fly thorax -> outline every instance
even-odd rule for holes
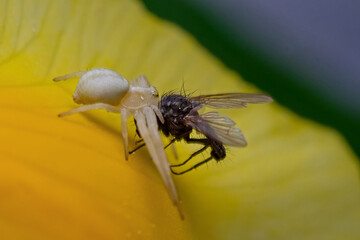
[[[192,105],[190,101],[185,97],[181,95],[180,95],[172,94],[174,95],[163,96],[161,100],[161,106],[160,108],[164,118],[173,118],[171,119],[174,123],[175,119],[181,119],[185,117],[191,110],[192,109]]]

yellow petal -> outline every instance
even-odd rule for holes
[[[120,1],[39,1],[9,1],[0,3],[2,11],[0,34],[0,120],[1,126],[0,195],[0,239],[178,239],[316,239],[358,239],[360,235],[360,188],[356,158],[341,136],[333,130],[300,118],[277,104],[259,105],[224,113],[236,121],[248,140],[249,146],[243,149],[229,148],[227,158],[219,164],[213,162],[175,179],[184,205],[185,221],[181,221],[146,150],[139,151],[126,163],[121,142],[120,115],[99,111],[58,119],[57,114],[75,107],[71,97],[76,85],[76,80],[53,84],[51,78],[67,73],[97,67],[113,69],[129,79],[144,73],[160,93],[180,88],[183,80],[186,87],[204,94],[233,91],[258,92],[215,59],[182,30],[149,14],[137,1],[124,0]],[[185,159],[197,146],[179,145],[180,159]]]

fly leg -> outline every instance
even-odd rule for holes
[[[213,159],[213,158],[211,155],[210,157],[202,161],[187,169],[181,172],[174,172],[171,168],[171,172],[176,175],[181,175],[194,169],[204,164]]]
[[[176,141],[176,139],[174,138],[163,148],[165,149],[170,146],[170,145]]]
[[[130,151],[129,150],[129,154],[131,154],[135,152],[139,149],[145,146],[145,143],[142,143],[142,144],[138,146],[134,149]],[[172,139],[164,148],[165,149],[171,145],[171,144],[175,142],[176,139]],[[136,144],[144,141],[145,140],[141,139],[137,141],[136,140]]]
[[[130,151],[129,150],[129,154],[132,154],[138,150],[146,145],[143,138],[142,138],[137,125],[136,119],[134,119],[134,121],[136,128],[136,133],[141,139],[135,142],[135,145],[137,145],[137,144],[142,142],[142,144],[141,144],[134,149]]]
[[[132,154],[141,148],[145,146],[145,143],[142,143],[142,144],[138,146],[134,149],[130,151],[129,150],[129,154]]]
[[[145,146],[145,143],[142,143],[142,144],[138,146],[134,149],[130,151],[129,150],[129,154],[133,154],[135,152],[139,149]],[[164,148],[165,149],[175,142],[176,140],[175,138],[171,140]],[[139,139],[141,140],[136,141],[136,144],[144,141],[142,140],[144,139]]]
[[[194,157],[204,151],[209,147],[209,145],[205,145],[204,147],[190,155],[190,157],[183,162],[179,164],[171,165],[170,166],[171,168],[175,167],[179,167],[184,165],[188,162]]]
[[[194,157],[204,151],[210,146],[210,142],[209,139],[194,139],[187,136],[188,137],[184,137],[185,141],[188,143],[199,143],[204,145],[204,147],[190,155],[190,157],[183,162],[179,164],[169,166],[172,167],[179,167],[184,165],[188,162]],[[176,139],[174,139],[167,145],[170,145]]]
[[[220,143],[221,147],[215,144],[216,142],[206,138],[202,139],[191,138],[189,137],[184,137],[185,141],[188,143],[199,143],[204,145],[204,147],[190,155],[190,157],[183,162],[179,164],[173,165],[170,166],[171,170],[172,173],[176,175],[180,175],[190,171],[198,167],[214,158],[217,160],[221,160],[224,156],[225,158],[225,153],[220,152],[218,151],[224,149]],[[194,157],[200,153],[206,150],[210,146],[212,150],[211,155],[211,156],[202,161],[187,169],[183,171],[179,172],[176,172],[172,169],[178,167],[185,165],[188,162]]]

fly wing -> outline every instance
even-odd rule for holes
[[[208,106],[214,108],[242,108],[247,107],[247,104],[250,103],[255,104],[272,102],[274,100],[269,96],[264,94],[244,93],[222,93],[224,94],[202,95],[189,98],[193,101],[199,102],[200,104]]]
[[[201,115],[193,114],[189,114],[185,119],[187,124],[195,129],[199,132],[203,133],[206,136],[210,138],[218,141],[226,145],[234,146],[243,147],[247,145],[247,143],[244,137],[239,128],[236,128],[234,121],[227,117],[219,115],[219,112],[208,112]]]

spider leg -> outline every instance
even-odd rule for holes
[[[125,158],[127,161],[129,156],[128,147],[128,131],[127,120],[130,116],[130,112],[127,109],[123,108],[122,108],[120,112],[121,116],[121,121],[122,133],[125,156]]]
[[[175,144],[174,142],[171,146],[172,151],[174,156],[177,161],[178,159],[178,155]]]
[[[79,72],[75,72],[60,76],[53,79],[53,81],[56,81],[54,82],[65,80],[76,77],[80,77],[84,75],[87,71],[77,71]]]
[[[138,146],[134,149],[130,151],[129,150],[129,154],[133,154],[135,152],[139,149],[145,146],[145,143],[142,144]],[[174,143],[176,139],[174,139],[170,141],[164,148],[165,149],[173,143]],[[135,142],[136,144],[144,141],[145,140],[141,139]],[[173,149],[175,157],[176,159],[177,157],[176,149]]]
[[[168,161],[167,160],[158,128],[157,121],[154,111],[149,107],[145,107],[142,112],[138,111],[135,112],[134,115],[138,125],[140,133],[144,140],[155,164],[168,190],[173,202],[177,207],[180,215],[183,219],[183,215],[180,208],[179,204],[179,200],[174,183],[172,179]]]
[[[103,109],[107,111],[112,112],[118,113],[119,111],[118,107],[113,106],[108,104],[100,103],[97,103],[93,104],[83,105],[79,107],[78,107],[66,112],[62,113],[57,116],[62,117],[74,114],[75,113],[83,112],[96,109]]]
[[[200,166],[206,163],[212,159],[213,158],[211,155],[210,157],[200,162],[189,168],[188,169],[181,172],[176,172],[171,169],[171,172],[176,175],[181,175],[194,169],[195,169]]]
[[[171,145],[172,146],[171,148],[175,158],[177,161],[178,157],[177,150],[176,151],[175,143],[176,139],[174,138],[170,140],[170,142],[163,148],[165,149]]]
[[[164,119],[161,113],[161,112],[157,106],[153,105],[150,106],[151,108],[155,113],[157,117],[160,121],[163,125],[164,123]]]

